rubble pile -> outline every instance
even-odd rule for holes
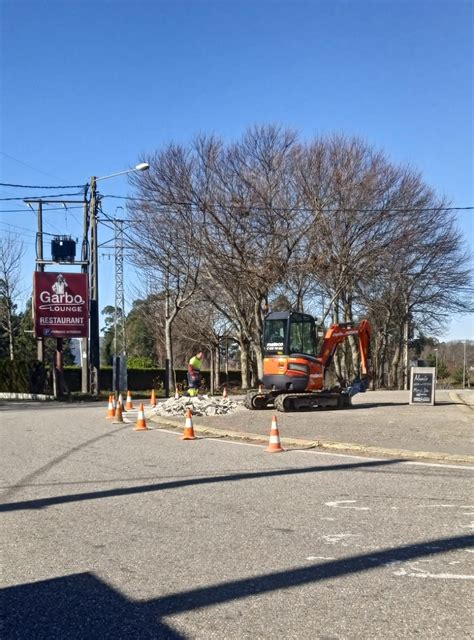
[[[156,407],[152,410],[152,414],[163,416],[181,416],[185,415],[187,408],[191,409],[193,416],[209,416],[230,414],[240,410],[244,409],[242,403],[230,400],[229,398],[203,396],[192,397],[182,396],[179,398],[170,398],[163,402],[159,402]]]

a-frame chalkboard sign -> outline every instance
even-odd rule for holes
[[[410,404],[425,404],[434,405],[435,401],[436,371],[435,367],[411,367],[410,386]]]

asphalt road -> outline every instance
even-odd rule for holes
[[[1,638],[169,638],[206,639],[472,638],[472,583],[473,535],[472,469],[465,466],[434,465],[390,459],[378,460],[307,451],[268,454],[264,447],[207,438],[184,442],[178,434],[156,429],[135,433],[131,424],[111,425],[106,421],[104,407],[9,405],[1,407],[3,547],[2,608],[6,619]]]

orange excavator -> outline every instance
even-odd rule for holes
[[[362,320],[359,324],[351,323],[343,323],[333,324],[326,332],[319,353],[317,351],[317,335],[315,319],[310,315],[297,312],[271,312],[265,317],[263,346],[264,350],[263,377],[262,382],[258,390],[249,391],[244,402],[247,408],[256,410],[273,407],[279,411],[285,412],[330,407],[341,408],[350,406],[352,396],[367,389],[369,384],[371,326],[367,320]],[[347,386],[328,388],[327,384],[328,370],[337,346],[349,336],[355,336],[358,340],[360,359],[360,375]]]

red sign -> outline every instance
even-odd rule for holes
[[[87,337],[89,316],[88,303],[88,275],[83,273],[70,273],[34,272],[33,307],[34,328],[36,337],[51,337],[60,338]]]

